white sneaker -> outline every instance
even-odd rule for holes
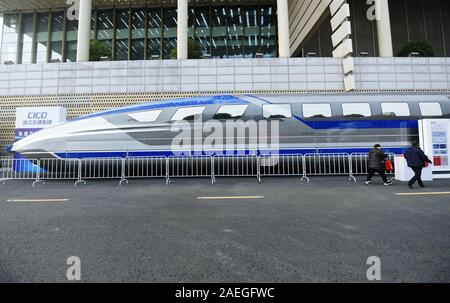
[[[386,182],[388,183],[384,183],[385,186],[389,186],[393,184],[393,182],[391,181]]]
[[[371,185],[373,183],[370,181],[366,181],[365,184],[367,185]]]

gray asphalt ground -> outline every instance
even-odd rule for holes
[[[168,187],[160,180],[136,180],[121,188],[116,181],[92,181],[76,189],[71,182],[48,182],[35,188],[27,181],[15,181],[0,186],[0,282],[66,282],[67,257],[78,256],[81,260],[82,282],[366,282],[367,258],[374,255],[381,259],[381,277],[383,282],[450,282],[450,195],[399,196],[395,193],[422,193],[450,191],[450,181],[438,181],[430,184],[426,189],[410,191],[403,183],[387,188],[380,184],[366,186],[361,181],[356,184],[349,182],[344,178],[313,178],[308,185],[294,178],[269,178],[258,184],[255,179],[218,179],[218,184],[210,185],[208,179],[176,179]],[[196,197],[213,197],[218,196],[264,196],[259,199],[238,199],[200,200]],[[18,199],[26,200],[49,199],[69,199],[65,202],[7,202]]]

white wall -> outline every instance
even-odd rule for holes
[[[225,59],[183,60],[127,61],[102,62],[58,63],[15,65],[0,65],[0,96],[30,96],[39,95],[133,93],[158,93],[162,92],[173,93],[181,92],[204,93],[231,93],[235,92],[307,90],[343,90],[342,60],[338,58],[273,58],[271,59]]]

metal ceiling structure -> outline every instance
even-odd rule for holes
[[[54,9],[59,9],[67,7],[66,0],[0,0],[0,11],[4,12],[8,11],[27,10]],[[156,6],[177,6],[177,0],[93,0],[93,7],[131,6],[135,7]],[[229,5],[238,4],[255,4],[271,2],[274,1],[248,0],[189,0],[190,4],[198,5],[205,4]]]

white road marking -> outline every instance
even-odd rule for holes
[[[246,200],[255,199],[264,199],[264,196],[218,196],[216,197],[197,197],[197,200],[241,200],[248,199]]]
[[[423,192],[419,193],[395,193],[395,195],[402,196],[418,196],[435,195],[450,195],[450,192]]]
[[[41,203],[50,202],[67,202],[70,200],[68,199],[9,199],[11,200],[7,200],[7,202],[22,202],[29,203],[38,202],[36,203],[43,202]]]

